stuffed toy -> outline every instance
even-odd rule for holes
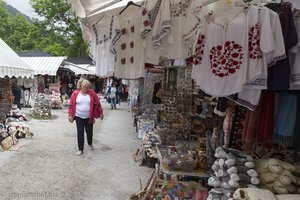
[[[279,177],[279,175],[277,174],[275,174],[271,172],[266,172],[259,175],[259,176],[262,183],[265,184],[271,183],[276,181]]]
[[[268,189],[277,194],[299,193],[299,189],[295,186],[299,184],[298,177],[294,176],[293,172],[296,168],[292,165],[288,163],[284,162],[280,160],[271,158],[272,159],[265,159],[259,160],[255,163],[257,163],[256,168],[259,174],[260,180],[261,178],[262,187],[264,187]]]
[[[229,200],[277,200],[276,196],[271,192],[272,191],[262,189],[254,188],[238,188],[238,189],[234,191],[234,193],[229,195]]]
[[[288,194],[284,195],[276,195],[277,199],[280,200],[299,200],[300,199],[300,195],[296,194]]]
[[[263,159],[257,160],[255,164],[256,164],[256,169],[259,174],[261,174],[267,172],[271,172],[275,174],[281,174],[282,170],[285,169],[291,172],[295,171],[296,168],[292,165],[288,163],[282,161],[274,158],[269,158],[271,159]]]

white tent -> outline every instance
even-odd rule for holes
[[[40,74],[41,75],[45,75],[47,74],[51,76],[56,76],[58,68],[61,66],[66,57],[21,57],[22,60],[26,63],[34,70],[34,74],[36,75]]]
[[[0,38],[0,78],[4,78],[6,76],[11,77],[15,76],[16,77],[20,77],[24,78],[25,77],[29,78],[33,78],[34,74],[34,73],[33,69],[24,62],[8,45]]]
[[[75,75],[96,75],[95,71],[91,68],[89,66],[91,65],[87,64],[66,64],[68,65],[64,65],[63,68],[69,69],[75,73]]]
[[[97,22],[100,18],[106,14],[111,14],[109,15],[117,14],[127,5],[130,0],[68,0],[68,1],[71,5],[72,8],[77,16],[80,18],[81,22],[84,21],[83,25],[87,22],[92,25],[93,24]],[[140,2],[143,0],[131,0],[134,2]]]

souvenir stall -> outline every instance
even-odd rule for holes
[[[132,199],[207,199],[213,200],[242,199],[254,200],[263,199],[299,199],[299,126],[298,98],[299,74],[299,63],[298,59],[300,35],[299,4],[294,0],[276,1],[211,0],[153,1],[148,0],[138,3],[129,2],[125,8],[104,9],[97,15],[90,15],[81,9],[85,16],[81,21],[84,38],[90,42],[91,55],[96,62],[96,66],[102,69],[97,52],[101,50],[108,53],[115,76],[130,79],[145,78],[145,63],[163,66],[163,76],[161,80],[161,90],[154,95],[162,102],[157,122],[143,133],[142,142],[143,149],[134,156],[139,162],[144,161],[137,155],[146,155],[159,160],[144,190],[132,196]],[[70,0],[71,4],[77,8],[84,7],[80,2]],[[193,185],[191,179],[197,182],[190,195],[189,185]],[[147,95],[140,93],[141,103]],[[104,24],[107,29],[102,30]]]
[[[53,108],[58,109],[62,109],[63,106],[61,97],[60,88],[60,84],[58,83],[56,84],[49,84],[49,100],[50,106],[53,110]]]
[[[38,119],[51,119],[51,105],[49,101],[49,99],[44,93],[40,93],[36,95],[33,107],[30,110],[30,114],[33,118]]]
[[[25,84],[26,79],[23,80],[24,84],[24,98],[26,103],[25,105],[29,103],[30,106],[33,107],[36,99],[37,95],[41,93],[47,93],[48,96],[49,86],[49,85],[53,83],[58,83],[61,76],[61,75],[67,73],[67,74],[71,74],[73,73],[69,69],[65,69],[62,67],[66,58],[67,57],[53,57],[49,56],[51,57],[21,57],[23,61],[33,69],[35,74],[35,78],[31,81],[29,85],[27,83],[27,87]]]
[[[0,55],[0,151],[7,150],[12,146],[17,143],[17,139],[23,137],[31,137],[32,135],[27,124],[25,124],[26,118],[19,110],[18,108],[14,107],[12,109],[13,103],[15,98],[12,93],[12,85],[14,77],[25,78],[33,78],[34,73],[32,69],[25,63],[21,59],[1,38],[0,41],[0,52],[5,52]]]

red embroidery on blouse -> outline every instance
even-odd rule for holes
[[[122,66],[123,65],[126,64],[126,58],[122,58],[121,61]]]
[[[125,28],[124,27],[121,31],[121,34],[124,35],[127,33],[127,29]]]
[[[223,46],[219,45],[215,47],[213,47],[210,51],[210,60],[212,73],[221,78],[233,74],[239,70],[242,64],[243,56],[243,47],[233,41],[226,41],[225,45],[223,50]]]
[[[124,44],[121,44],[121,50],[127,49],[125,48],[127,47],[126,43],[122,43]]]
[[[134,41],[130,42],[130,48],[134,48],[134,42],[132,42]]]
[[[133,63],[134,62],[134,58],[133,55],[130,59],[130,62]]]
[[[202,63],[202,59],[204,51],[205,41],[205,36],[203,35],[199,35],[196,46],[195,54],[193,62],[195,64],[200,64]]]
[[[251,28],[249,34],[249,55],[250,59],[258,59],[262,58],[262,54],[260,48],[260,34],[259,27],[258,23],[252,27]]]
[[[147,9],[143,9],[142,14],[144,16],[148,13]]]
[[[130,29],[133,34],[134,32],[134,26],[131,26]]]
[[[148,27],[150,25],[150,21],[149,20],[145,20],[143,23],[145,27]]]

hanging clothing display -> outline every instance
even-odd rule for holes
[[[93,25],[93,28],[95,36],[95,54],[94,59],[96,67],[96,74],[101,77],[107,77],[113,75],[115,62],[116,51],[114,48],[113,39],[120,33],[120,29],[118,19],[116,16],[110,16],[106,15],[97,23]]]
[[[145,63],[150,63],[156,65],[160,64],[159,63],[159,59],[161,54],[161,49],[158,47],[154,47],[152,44],[153,30],[154,24],[158,16],[159,16],[162,2],[162,0],[147,0],[142,7],[141,11],[141,15],[142,17],[140,28],[141,26],[141,36],[143,39],[143,46],[145,53]]]
[[[291,8],[291,4],[287,3],[282,3],[280,4],[269,4],[268,7],[278,13],[280,18],[283,34],[287,58],[282,60],[278,61],[276,65],[272,65],[274,66],[268,68],[268,89],[273,90],[288,90],[290,87],[290,80],[291,68],[289,59],[288,55],[288,51],[298,43],[298,38]]]
[[[262,70],[260,77],[251,82],[248,83],[243,86],[243,91],[236,95],[232,95],[228,97],[228,98],[245,107],[253,111],[256,110],[260,100],[261,94],[261,89],[267,89],[267,77],[268,67],[270,67],[277,63],[278,61],[286,58],[286,54],[281,26],[280,21],[278,14],[271,10],[265,7],[259,7],[259,16],[260,38],[260,48],[262,55],[263,60],[262,67],[258,68]]]
[[[194,18],[194,11],[199,5],[201,1],[185,0],[176,0],[172,1],[163,1],[161,12],[161,16],[154,26],[155,28],[160,26],[156,24],[161,24],[160,28],[155,30],[153,38],[153,44],[156,46],[160,46],[162,50],[162,57],[165,57],[169,59],[186,58],[190,57],[191,53],[189,45],[186,44],[185,40],[191,32],[195,31],[199,26],[199,20],[195,21],[190,19]]]
[[[300,20],[299,18],[296,25],[296,29],[298,37],[298,41],[297,45],[292,48],[291,51],[295,56],[294,62],[291,71],[291,89],[299,89],[300,87]]]
[[[139,9],[137,6],[135,11],[131,13],[124,13],[128,15],[126,17],[123,12],[121,18],[119,15],[120,32],[115,38],[114,47],[117,53],[115,69],[115,76],[119,78],[132,79],[136,79],[144,76],[145,71],[144,68],[144,49],[142,45],[143,43],[140,30],[141,19]]]
[[[272,141],[273,130],[274,124],[274,116],[275,98],[274,93],[269,91],[263,91],[262,94],[260,105],[260,113],[259,120],[260,120],[257,131],[256,131],[258,135],[257,137],[259,141],[259,142],[263,142],[267,143],[270,141]]]
[[[200,55],[196,55],[201,61],[198,65],[194,65],[193,70],[193,75],[196,79],[197,85],[199,85],[202,90],[209,94],[216,96],[227,96],[242,91],[243,84],[247,83],[247,76],[252,78],[252,74],[247,74],[248,53],[252,53],[253,59],[260,58],[260,56],[254,56],[260,52],[256,52],[260,49],[256,46],[253,46],[250,52],[248,52],[248,36],[255,28],[258,22],[258,8],[254,7],[247,9],[241,8],[237,15],[227,23],[223,24],[215,23],[214,14],[206,16],[203,20],[201,33],[200,37],[203,37],[203,51],[201,50]],[[259,36],[255,35],[254,40]],[[256,23],[253,19],[257,19]]]

